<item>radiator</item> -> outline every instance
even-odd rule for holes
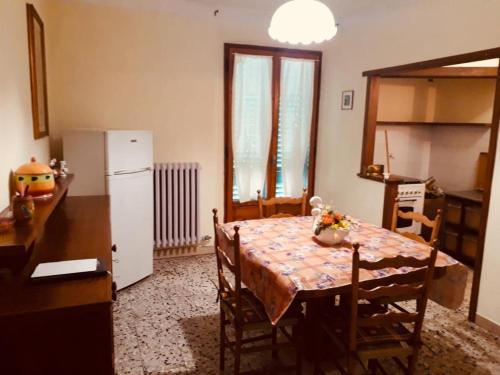
[[[155,163],[154,168],[154,174],[155,248],[160,249],[176,247],[196,246],[200,241],[199,206],[199,190],[200,176],[199,178],[200,167],[198,163]]]

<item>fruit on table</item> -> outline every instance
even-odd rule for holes
[[[29,194],[35,197],[45,196],[49,195],[54,191],[55,185],[54,175],[52,170],[48,165],[37,162],[33,156],[30,162],[19,167],[15,172],[15,176],[16,188],[19,193],[22,193],[26,186],[29,186]]]

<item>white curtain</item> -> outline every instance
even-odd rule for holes
[[[302,195],[302,189],[306,187],[304,177],[306,161],[309,153],[310,135],[312,116],[314,73],[314,61],[310,60],[287,58],[281,58],[281,80],[279,124],[282,140],[282,170],[283,196],[297,197]]]
[[[272,56],[257,56],[236,54],[234,61],[232,117],[232,139],[234,166],[234,171],[237,184],[239,198],[241,202],[257,198],[256,190],[263,190],[265,184],[272,126]]]

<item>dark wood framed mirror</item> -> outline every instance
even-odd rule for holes
[[[46,68],[44,32],[44,25],[41,18],[32,4],[27,4],[27,16],[28,38],[31,89],[33,124],[33,131],[34,139],[38,139],[47,136],[49,133],[48,108]]]

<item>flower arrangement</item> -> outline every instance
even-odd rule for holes
[[[313,207],[311,211],[312,216],[314,217],[312,229],[314,233],[314,237],[321,243],[327,245],[334,245],[342,242],[346,237],[355,224],[352,219],[333,209],[328,205],[324,205],[322,200],[319,196],[315,196],[310,199],[310,205]]]
[[[328,207],[324,207],[321,211],[314,229],[314,233],[317,237],[324,230],[329,228],[335,231],[339,230],[348,231],[351,229],[351,221],[343,214]]]

